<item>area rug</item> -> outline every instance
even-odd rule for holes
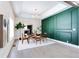
[[[23,45],[22,42],[23,41],[19,40],[17,50],[21,50],[33,48],[42,46],[50,44],[54,44],[55,42],[49,39],[46,40],[48,41],[41,42],[41,45],[40,42],[37,42],[37,45],[36,42],[30,41],[29,45],[27,42],[27,40],[24,40]]]

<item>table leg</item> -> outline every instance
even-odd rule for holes
[[[29,43],[29,39],[27,39],[28,45]]]

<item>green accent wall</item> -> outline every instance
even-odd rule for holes
[[[55,15],[53,15],[49,17],[42,20],[42,31],[43,35],[45,33],[47,33],[48,37],[53,39],[65,42],[77,45],[79,45],[79,36],[78,38],[79,30],[79,19],[78,21],[79,17],[79,8],[73,8],[75,7],[71,8],[62,12]]]

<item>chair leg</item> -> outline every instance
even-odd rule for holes
[[[22,45],[23,43],[23,38],[22,40]]]
[[[27,43],[29,44],[29,39],[27,39]]]
[[[23,45],[23,41],[22,39],[22,43]]]

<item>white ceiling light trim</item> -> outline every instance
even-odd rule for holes
[[[79,6],[79,1],[72,1],[73,4],[77,6]]]
[[[68,6],[64,4],[57,4],[55,7],[49,10],[41,16],[41,19],[43,19],[50,16],[58,13],[62,11],[71,7],[72,6]]]
[[[36,17],[36,18],[40,18],[40,14],[41,15],[46,12],[50,9],[51,9],[51,6],[53,8],[55,6],[61,2],[55,1],[56,2],[50,1],[45,1],[47,2],[43,1],[37,1],[39,2],[35,1],[30,1],[32,2],[28,1],[23,2],[25,1],[20,2],[22,1],[18,2],[17,0],[16,2],[14,1],[12,2],[13,6],[16,16],[17,18],[17,16],[27,18],[32,18],[32,19]],[[35,11],[35,9],[36,9],[36,10]],[[28,15],[27,16],[27,14],[28,14]]]
[[[57,13],[64,10],[65,9],[69,8],[70,6],[64,3],[63,4],[63,0],[62,3],[58,1],[52,2],[54,1],[38,1],[40,2],[34,1],[29,2],[31,1],[19,1],[21,2],[17,1],[16,2],[14,1],[12,2],[11,2],[13,6],[16,16],[17,17],[21,17],[19,18],[23,17],[21,18],[28,18],[26,19],[31,18],[31,19],[35,18],[33,19],[37,18],[41,19],[40,18],[42,19],[45,18],[49,16]]]
[[[75,1],[71,2],[76,5],[78,5]]]

